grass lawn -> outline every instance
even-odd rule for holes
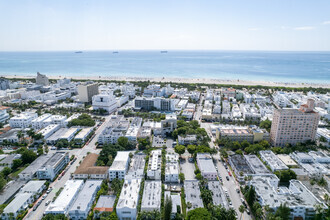
[[[28,165],[29,164],[26,165],[22,167],[21,167],[14,172],[10,174],[10,177],[13,178],[17,178],[19,173],[23,171]]]

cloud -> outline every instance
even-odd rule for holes
[[[255,31],[262,30],[260,28],[248,28],[249,31]]]
[[[330,21],[325,21],[324,20],[323,25],[330,25]]]
[[[304,26],[300,27],[295,27],[294,30],[302,31],[306,31],[315,29],[315,27],[311,26]]]

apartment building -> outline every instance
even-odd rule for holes
[[[160,211],[161,203],[161,195],[162,189],[161,185],[162,185],[161,181],[145,181],[144,185],[144,189],[143,194],[141,206],[141,211],[149,211],[147,212],[154,211]]]
[[[285,146],[286,144],[290,144],[294,145],[298,143],[302,143],[308,141],[314,141],[316,136],[317,128],[320,117],[318,113],[314,111],[314,99],[308,99],[307,104],[301,105],[300,109],[285,109],[287,108],[279,109],[275,109],[273,114],[273,118],[271,130],[270,135],[272,144],[275,146]]]
[[[118,151],[116,156],[110,168],[109,169],[109,180],[111,181],[116,178],[119,179],[124,179],[125,176],[127,172],[129,166],[130,158],[129,156],[130,152],[128,151]]]
[[[37,178],[39,179],[50,180],[52,181],[56,176],[69,162],[70,161],[68,152],[57,152],[53,154],[51,158],[38,169],[36,173],[37,173]]]
[[[98,94],[98,84],[96,83],[91,82],[88,82],[78,85],[78,98],[80,102],[91,102],[93,96]]]
[[[115,96],[114,96],[111,91],[110,93],[103,93],[96,95],[95,94],[92,98],[92,105],[94,110],[102,109],[106,111],[107,111],[108,114],[110,114],[117,110],[117,101]]]
[[[201,172],[202,176],[210,181],[212,180],[216,180],[217,178],[217,172],[214,165],[211,155],[208,153],[198,153],[196,157],[196,159],[198,167]]]
[[[38,117],[37,113],[27,112],[22,112],[22,113],[11,118],[9,120],[10,127],[15,128],[27,128],[31,126],[32,120]]]
[[[161,150],[154,150],[150,152],[152,153],[151,154],[149,159],[147,173],[147,177],[150,179],[156,180],[160,180],[161,178],[161,168],[162,160],[161,156],[162,152]]]

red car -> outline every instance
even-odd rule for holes
[[[230,172],[228,172],[229,176],[232,176]]]

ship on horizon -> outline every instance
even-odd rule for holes
[[[118,54],[120,52],[117,51],[113,51],[113,54]]]
[[[167,53],[169,51],[164,50],[159,52],[163,53]]]
[[[84,53],[81,51],[77,51],[74,53]]]

